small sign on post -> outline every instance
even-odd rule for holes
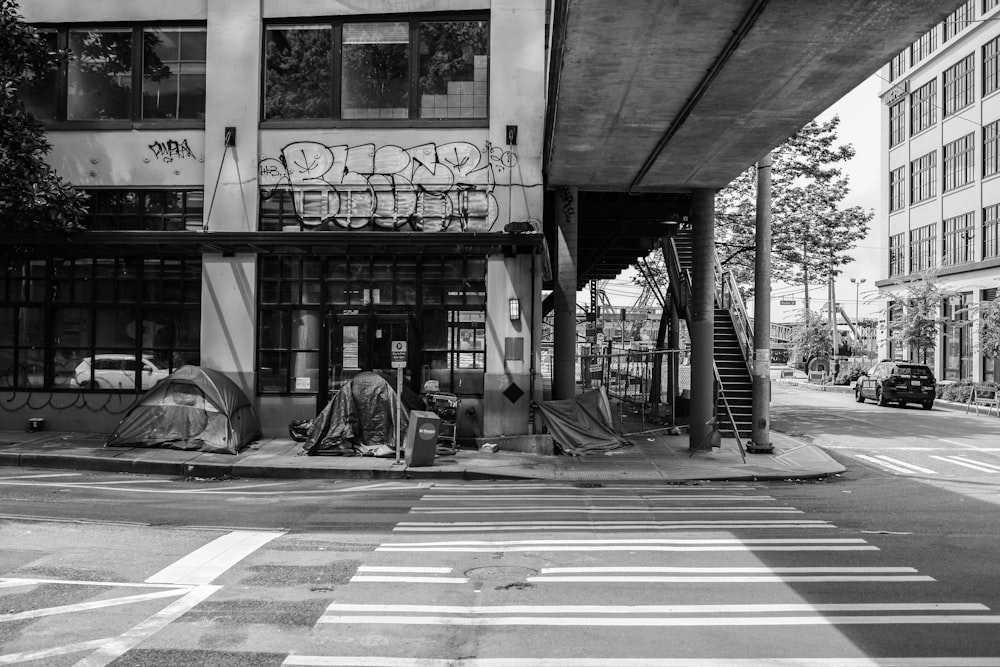
[[[395,340],[391,342],[391,368],[405,368],[407,359],[407,344],[406,340],[400,341]]]
[[[391,367],[397,369],[397,381],[396,385],[397,397],[397,410],[395,422],[395,460],[393,465],[402,465],[402,461],[400,455],[403,444],[401,440],[401,427],[399,415],[402,415],[403,408],[402,401],[403,370],[406,366],[407,356],[407,342],[404,340],[393,340],[391,343]]]

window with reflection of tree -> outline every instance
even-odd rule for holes
[[[265,27],[263,119],[267,120],[290,119],[485,119],[488,115],[488,78],[489,22],[482,18],[442,19],[394,17],[390,20],[345,21],[333,20],[310,24],[273,24]]]

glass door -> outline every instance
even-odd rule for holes
[[[406,315],[402,313],[378,313],[344,309],[337,309],[329,312],[327,318],[328,328],[325,371],[327,391],[317,398],[322,407],[348,381],[360,372],[367,371],[379,372],[395,386],[395,370],[392,366],[392,341],[399,340],[407,341],[410,348],[409,329]]]

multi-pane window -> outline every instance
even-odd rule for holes
[[[889,181],[889,208],[890,212],[897,211],[905,207],[905,166],[891,171]]]
[[[983,13],[985,13],[1000,5],[1000,0],[983,0]]]
[[[22,256],[10,255],[0,258],[4,271],[0,276],[0,386],[18,388],[127,390],[146,390],[182,364],[199,364],[201,277],[201,258],[85,257],[59,257],[47,259],[26,259]]]
[[[965,214],[945,219],[943,223],[943,265],[954,265],[974,261],[974,246],[975,238],[974,221],[975,215],[972,211]]]
[[[489,22],[481,17],[458,18],[414,19],[388,21],[350,21],[334,20],[313,24],[271,24],[265,28],[263,119],[268,120],[286,119],[399,120],[416,119],[443,120],[488,118],[488,78]]]
[[[931,152],[915,160],[910,163],[910,201],[912,205],[936,196],[936,163],[937,151]]]
[[[929,269],[934,266],[934,256],[936,244],[936,223],[932,223],[910,231],[910,239],[909,248],[910,261],[909,272],[913,273]]]
[[[982,47],[983,69],[983,96],[988,95],[1000,89],[1000,67],[997,66],[1000,61],[1000,37],[996,37],[988,42]]]
[[[898,233],[889,237],[889,277],[903,275],[905,268],[905,233]]]
[[[899,77],[905,70],[906,66],[906,52],[904,51],[899,53],[890,61],[889,68],[889,80],[892,81]]]
[[[1000,257],[1000,235],[998,235],[998,224],[1000,224],[1000,205],[994,205],[983,208],[982,237],[982,258],[985,259]]]
[[[203,190],[124,189],[84,189],[90,196],[88,211],[83,222],[84,227],[92,231],[101,230],[121,231],[127,230],[178,231],[194,231],[202,229],[204,199]]]
[[[974,66],[975,54],[971,54],[945,71],[943,77],[943,86],[944,106],[943,115],[947,117],[972,104],[974,100],[975,91]]]
[[[1000,173],[1000,119],[984,126],[983,131],[983,176],[985,177]]]
[[[936,121],[936,80],[932,80],[914,91],[911,95],[910,103],[911,135],[916,134],[932,126]]]
[[[191,119],[204,120],[205,106],[206,29],[202,26],[148,26],[107,27],[84,26],[42,30],[43,37],[52,48],[67,48],[71,57],[55,70],[42,75],[22,91],[22,98],[29,112],[42,119],[80,121]]]
[[[974,145],[975,133],[973,132],[943,146],[942,152],[943,158],[943,191],[947,192],[970,183],[975,179]]]
[[[914,66],[930,55],[936,49],[937,43],[937,26],[923,35],[911,45],[911,65]]]
[[[905,101],[902,100],[889,107],[889,146],[892,147],[898,145],[904,141],[905,137]]]
[[[967,0],[944,20],[944,30],[943,41],[947,41],[955,36],[967,27],[973,24],[975,16],[975,8],[976,0]]]

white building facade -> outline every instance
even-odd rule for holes
[[[933,359],[919,360],[931,364],[937,378],[947,380],[997,381],[995,362],[983,356],[978,347],[978,305],[996,298],[1000,280],[1000,165],[1000,0],[968,0],[947,18],[900,53],[878,73],[882,81],[882,119],[880,238],[883,244],[879,288],[890,296],[886,310],[886,331],[890,330],[894,311],[892,297],[906,292],[906,283],[931,271],[944,289],[955,294],[942,305],[943,324]],[[879,353],[884,357],[917,360],[914,351],[904,349],[885,336]]]

